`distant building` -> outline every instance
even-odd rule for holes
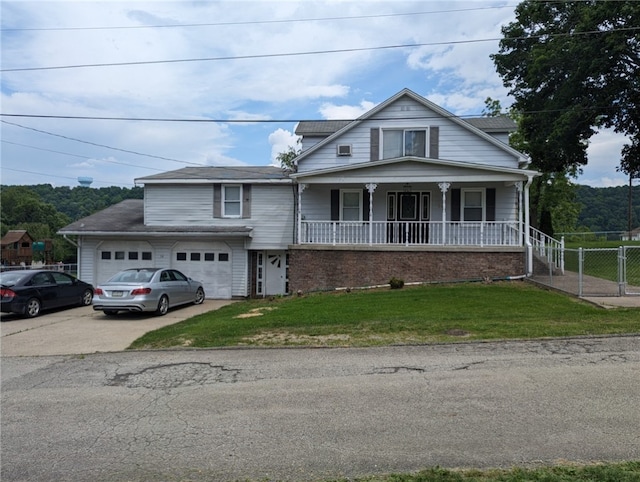
[[[85,187],[90,187],[90,186],[93,182],[93,178],[91,177],[78,177],[77,179],[80,186]]]
[[[640,241],[640,227],[638,227],[631,231],[630,233],[626,232],[622,234],[621,239],[623,241],[629,241],[627,240],[636,241]]]
[[[26,230],[11,230],[0,240],[1,248],[1,259],[2,265],[19,265],[23,263],[26,265],[31,265],[33,258],[33,239]]]

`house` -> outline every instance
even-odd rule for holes
[[[623,241],[640,241],[640,227],[634,229],[629,232],[626,232],[622,234],[621,239]]]
[[[144,200],[127,200],[64,227],[59,234],[77,236],[79,278],[95,284],[102,283],[122,269],[147,266],[173,267],[204,283],[207,297],[220,299],[288,293],[287,278],[287,248],[293,241],[294,201],[292,181],[279,167],[189,167],[135,180],[144,186]]]
[[[59,233],[77,236],[80,277],[96,285],[120,269],[134,265],[173,266],[204,282],[208,297],[221,298],[254,296],[386,284],[392,276],[408,282],[449,281],[521,277],[531,272],[533,255],[529,240],[529,187],[537,172],[528,169],[529,159],[508,145],[508,135],[516,126],[508,117],[461,119],[406,88],[354,121],[300,122],[295,132],[302,137],[302,153],[295,159],[296,171],[289,173],[273,167],[190,167],[135,180],[144,186],[144,200],[128,200],[67,226]]]
[[[33,258],[33,239],[26,230],[10,230],[4,235],[0,241],[1,247],[1,263],[3,266],[20,265],[31,265]]]

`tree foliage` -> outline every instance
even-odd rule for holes
[[[143,197],[143,188],[131,188],[109,187],[97,189],[84,187],[53,187],[48,184],[29,186],[2,186],[0,194],[0,235],[4,236],[10,229],[26,229],[36,242],[48,239],[53,240],[53,259],[68,261],[75,255],[75,249],[66,241],[56,234],[58,230],[74,221],[87,216],[125,199]]]
[[[630,141],[623,149],[619,169],[628,174],[640,175],[640,1],[602,1],[596,0],[561,2],[525,0],[516,7],[516,21],[503,27],[499,53],[491,55],[497,70],[515,100],[514,107],[522,116],[519,124],[535,167],[545,172],[574,172],[587,162],[587,147],[589,139],[599,127],[609,127],[629,137]]]

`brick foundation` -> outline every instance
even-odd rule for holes
[[[363,287],[387,284],[392,277],[401,278],[405,283],[418,282],[448,282],[488,278],[495,279],[523,275],[525,271],[525,253],[523,248],[490,248],[408,249],[353,249],[337,247],[315,248],[292,246],[289,252],[289,286],[292,293],[299,291],[306,292],[331,290],[344,287]]]

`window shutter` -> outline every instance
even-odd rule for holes
[[[461,196],[461,189],[451,189],[451,221],[460,221]]]
[[[251,218],[251,190],[252,186],[249,184],[243,184],[242,187],[243,204],[242,205],[242,218]]]
[[[485,196],[486,196],[486,221],[495,221],[496,211],[496,188],[487,188]]]
[[[331,221],[338,221],[340,218],[340,190],[336,189],[331,189]]]
[[[439,159],[439,127],[437,126],[430,127],[429,140],[429,157],[433,159]]]
[[[222,216],[221,184],[213,184],[213,218],[221,218]]]
[[[370,133],[370,161],[374,161],[378,160],[379,155],[380,139],[379,128],[371,128]]]
[[[370,194],[368,190],[369,189],[364,189],[363,192],[363,207],[362,205],[363,213],[363,221],[369,221],[369,212]]]

